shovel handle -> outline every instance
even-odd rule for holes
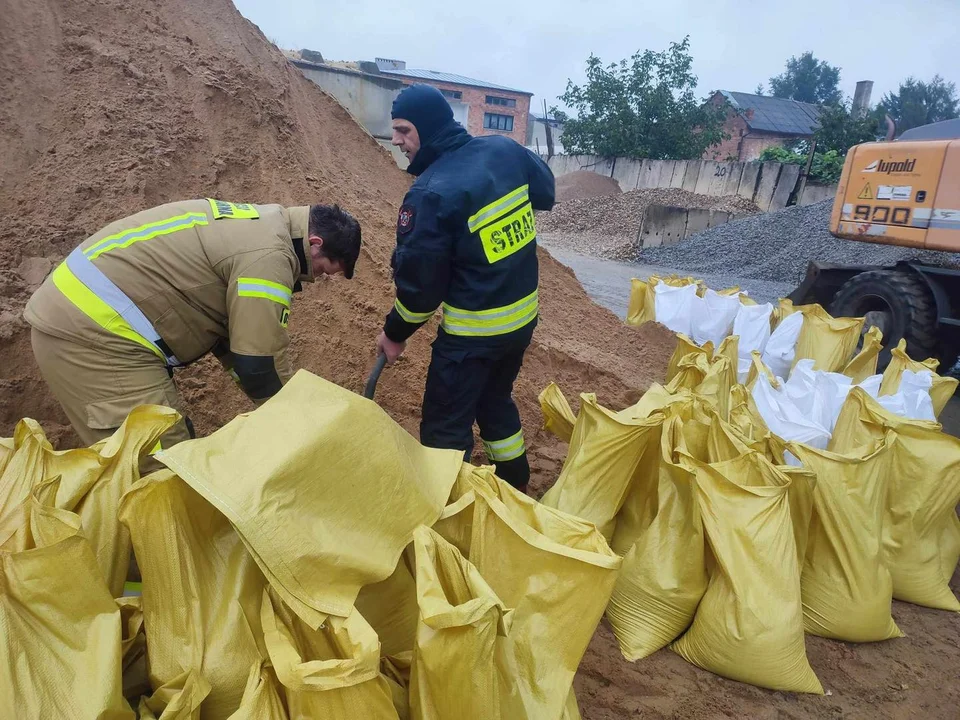
[[[364,391],[364,397],[368,399],[373,400],[378,380],[382,371],[386,364],[387,360],[386,356],[380,352],[367,380]]]

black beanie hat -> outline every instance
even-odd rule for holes
[[[418,132],[421,144],[427,144],[440,130],[454,119],[453,112],[449,104],[439,90],[432,86],[423,84],[415,84],[403,90],[393,102],[391,115],[392,119],[401,119],[406,120],[415,126]]]

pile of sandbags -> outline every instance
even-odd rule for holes
[[[960,610],[948,583],[960,559],[960,441],[944,434],[935,420],[958,383],[935,374],[936,362],[916,363],[899,346],[882,376],[876,373],[881,336],[872,328],[856,353],[863,319],[832,318],[817,306],[795,308],[785,300],[763,317],[768,332],[753,332],[744,368],[743,335],[706,336],[697,323],[717,297],[736,297],[732,292],[713,294],[690,280],[635,282],[630,321],[692,322],[682,329],[663,385],[653,385],[635,406],[615,412],[599,405],[595,397],[584,393],[576,416],[557,386],[547,387],[540,397],[547,428],[571,444],[561,475],[542,502],[595,523],[624,561],[607,613],[625,658],[636,661],[668,646],[689,661],[715,673],[771,689],[819,693],[823,689],[805,655],[803,633],[852,642],[884,641],[902,636],[891,615],[892,598],[943,609]],[[729,328],[758,308],[742,298]],[[788,323],[786,341],[770,350],[779,329]]]
[[[424,448],[371,402],[301,370],[274,399],[209,436],[154,453],[167,468],[139,480],[138,463],[178,418],[174,411],[156,407],[138,408],[112,438],[90,449],[54,452],[35,423],[22,421],[13,439],[0,441],[0,569],[7,592],[0,596],[0,627],[6,640],[0,692],[0,716],[11,717],[209,718],[214,720],[530,718],[552,720],[579,718],[572,679],[612,593],[622,561],[592,523],[530,500],[500,480],[488,469],[463,464],[461,452]],[[121,598],[132,546],[142,578],[140,596]]]

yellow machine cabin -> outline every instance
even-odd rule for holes
[[[831,232],[839,237],[863,241],[953,252],[960,251],[960,140],[940,140],[872,143],[857,146],[848,152],[831,219]]]
[[[908,353],[914,358],[938,357],[946,369],[954,365],[960,351],[960,261],[950,253],[960,253],[960,119],[939,122],[905,131],[899,140],[863,144],[848,150],[832,213],[830,232],[839,238],[943,252],[942,261],[907,260],[888,266],[826,264],[811,257],[803,283],[788,296],[797,304],[818,302],[835,316],[866,317],[865,330],[874,325],[882,331],[884,348],[880,356],[881,369],[890,358],[890,349],[906,339]]]

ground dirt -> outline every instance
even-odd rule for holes
[[[76,440],[34,366],[27,329],[20,318],[22,306],[45,272],[88,235],[112,220],[169,200],[209,196],[238,201],[286,203],[339,202],[355,214],[363,225],[365,244],[354,281],[328,280],[307,287],[294,303],[290,324],[294,364],[359,392],[374,358],[375,337],[393,298],[389,267],[397,209],[409,182],[387,153],[334,101],[306,79],[226,0],[85,0],[0,0],[0,153],[5,167],[0,180],[0,434],[9,436],[17,419],[28,415],[41,422],[54,442],[67,448]],[[811,661],[835,696],[821,699],[772,694],[716,678],[665,652],[637,665],[623,662],[607,628],[599,629],[577,680],[585,720],[627,717],[784,717],[957,718],[960,640],[954,615],[897,606],[898,618],[911,638],[873,647],[809,641]],[[571,271],[541,252],[542,317],[516,391],[531,450],[534,492],[541,495],[560,471],[566,447],[542,431],[536,394],[553,379],[571,396],[581,391],[597,392],[600,402],[616,409],[633,402],[652,381],[662,380],[674,337],[658,325],[632,329],[590,301]],[[176,379],[199,431],[207,434],[251,406],[209,359],[178,372]],[[419,405],[435,322],[415,335],[402,362],[384,372],[376,399],[410,433],[417,433]]]

